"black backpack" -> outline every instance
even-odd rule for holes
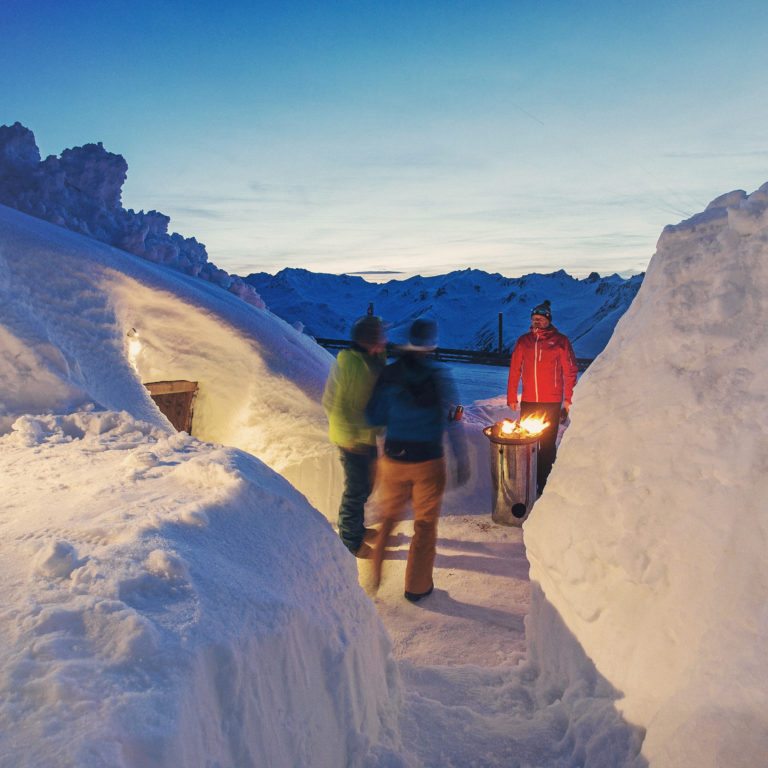
[[[398,384],[411,398],[416,406],[420,408],[429,408],[439,406],[440,402],[440,391],[436,372],[428,368],[428,375],[424,377],[419,377],[417,381],[409,372],[416,368],[424,367],[418,359],[406,355],[401,357],[385,370],[387,380]]]

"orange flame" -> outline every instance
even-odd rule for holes
[[[518,421],[512,421],[505,418],[499,425],[499,432],[502,436],[524,438],[535,436],[540,434],[549,425],[544,417],[532,415]]]
[[[515,430],[516,423],[506,419],[501,423],[500,430],[501,434],[509,435],[513,434]]]
[[[532,415],[526,417],[520,421],[520,428],[532,435],[537,435],[544,431],[549,424],[544,417],[540,416]]]

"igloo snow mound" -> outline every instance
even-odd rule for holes
[[[356,584],[356,567],[323,518],[282,478],[245,452],[206,445],[182,433],[172,434],[123,413],[105,412],[19,418],[11,433],[0,439],[0,474],[4,479],[0,510],[0,588],[4,597],[0,624],[0,764],[7,768],[74,765],[84,768],[280,765],[401,765],[397,718],[400,694],[388,640],[373,607]]]
[[[545,493],[524,528],[532,576],[603,676],[624,696],[618,704],[627,720],[648,730],[642,752],[652,766],[754,766],[764,764],[768,753],[768,505],[768,336],[768,183],[750,195],[739,191],[716,199],[704,212],[663,232],[640,292],[603,353],[578,383],[568,429]],[[539,661],[544,666],[567,668],[564,648]],[[534,637],[547,627],[533,627]]]
[[[129,413],[162,429],[171,428],[151,400],[142,383],[183,379],[199,382],[192,432],[199,439],[234,446],[250,452],[290,479],[323,513],[332,514],[339,501],[341,469],[326,435],[327,424],[318,400],[333,357],[310,339],[264,309],[254,307],[211,285],[0,205],[0,434],[7,432],[15,419],[24,414],[65,413],[88,404]]]

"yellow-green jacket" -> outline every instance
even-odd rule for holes
[[[375,356],[369,355],[356,345],[351,348],[340,351],[325,386],[322,403],[329,420],[329,436],[331,441],[340,447],[353,450],[357,446],[375,446],[377,430],[369,426],[365,420],[364,411],[378,377],[386,362],[385,355]]]

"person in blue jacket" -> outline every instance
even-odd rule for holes
[[[407,559],[405,579],[405,598],[415,603],[433,592],[433,569],[436,551],[437,526],[446,480],[446,467],[443,444],[446,431],[456,460],[457,484],[463,484],[468,478],[467,450],[461,424],[452,419],[458,399],[450,372],[429,354],[437,347],[437,325],[432,319],[415,320],[410,329],[408,345],[401,348],[401,357],[385,368],[375,386],[365,411],[366,418],[371,425],[385,428],[384,454],[379,461],[378,478],[382,524],[373,543],[373,580],[376,587],[380,582],[384,549],[394,526],[403,516],[408,501],[412,502],[414,517],[414,532]]]

